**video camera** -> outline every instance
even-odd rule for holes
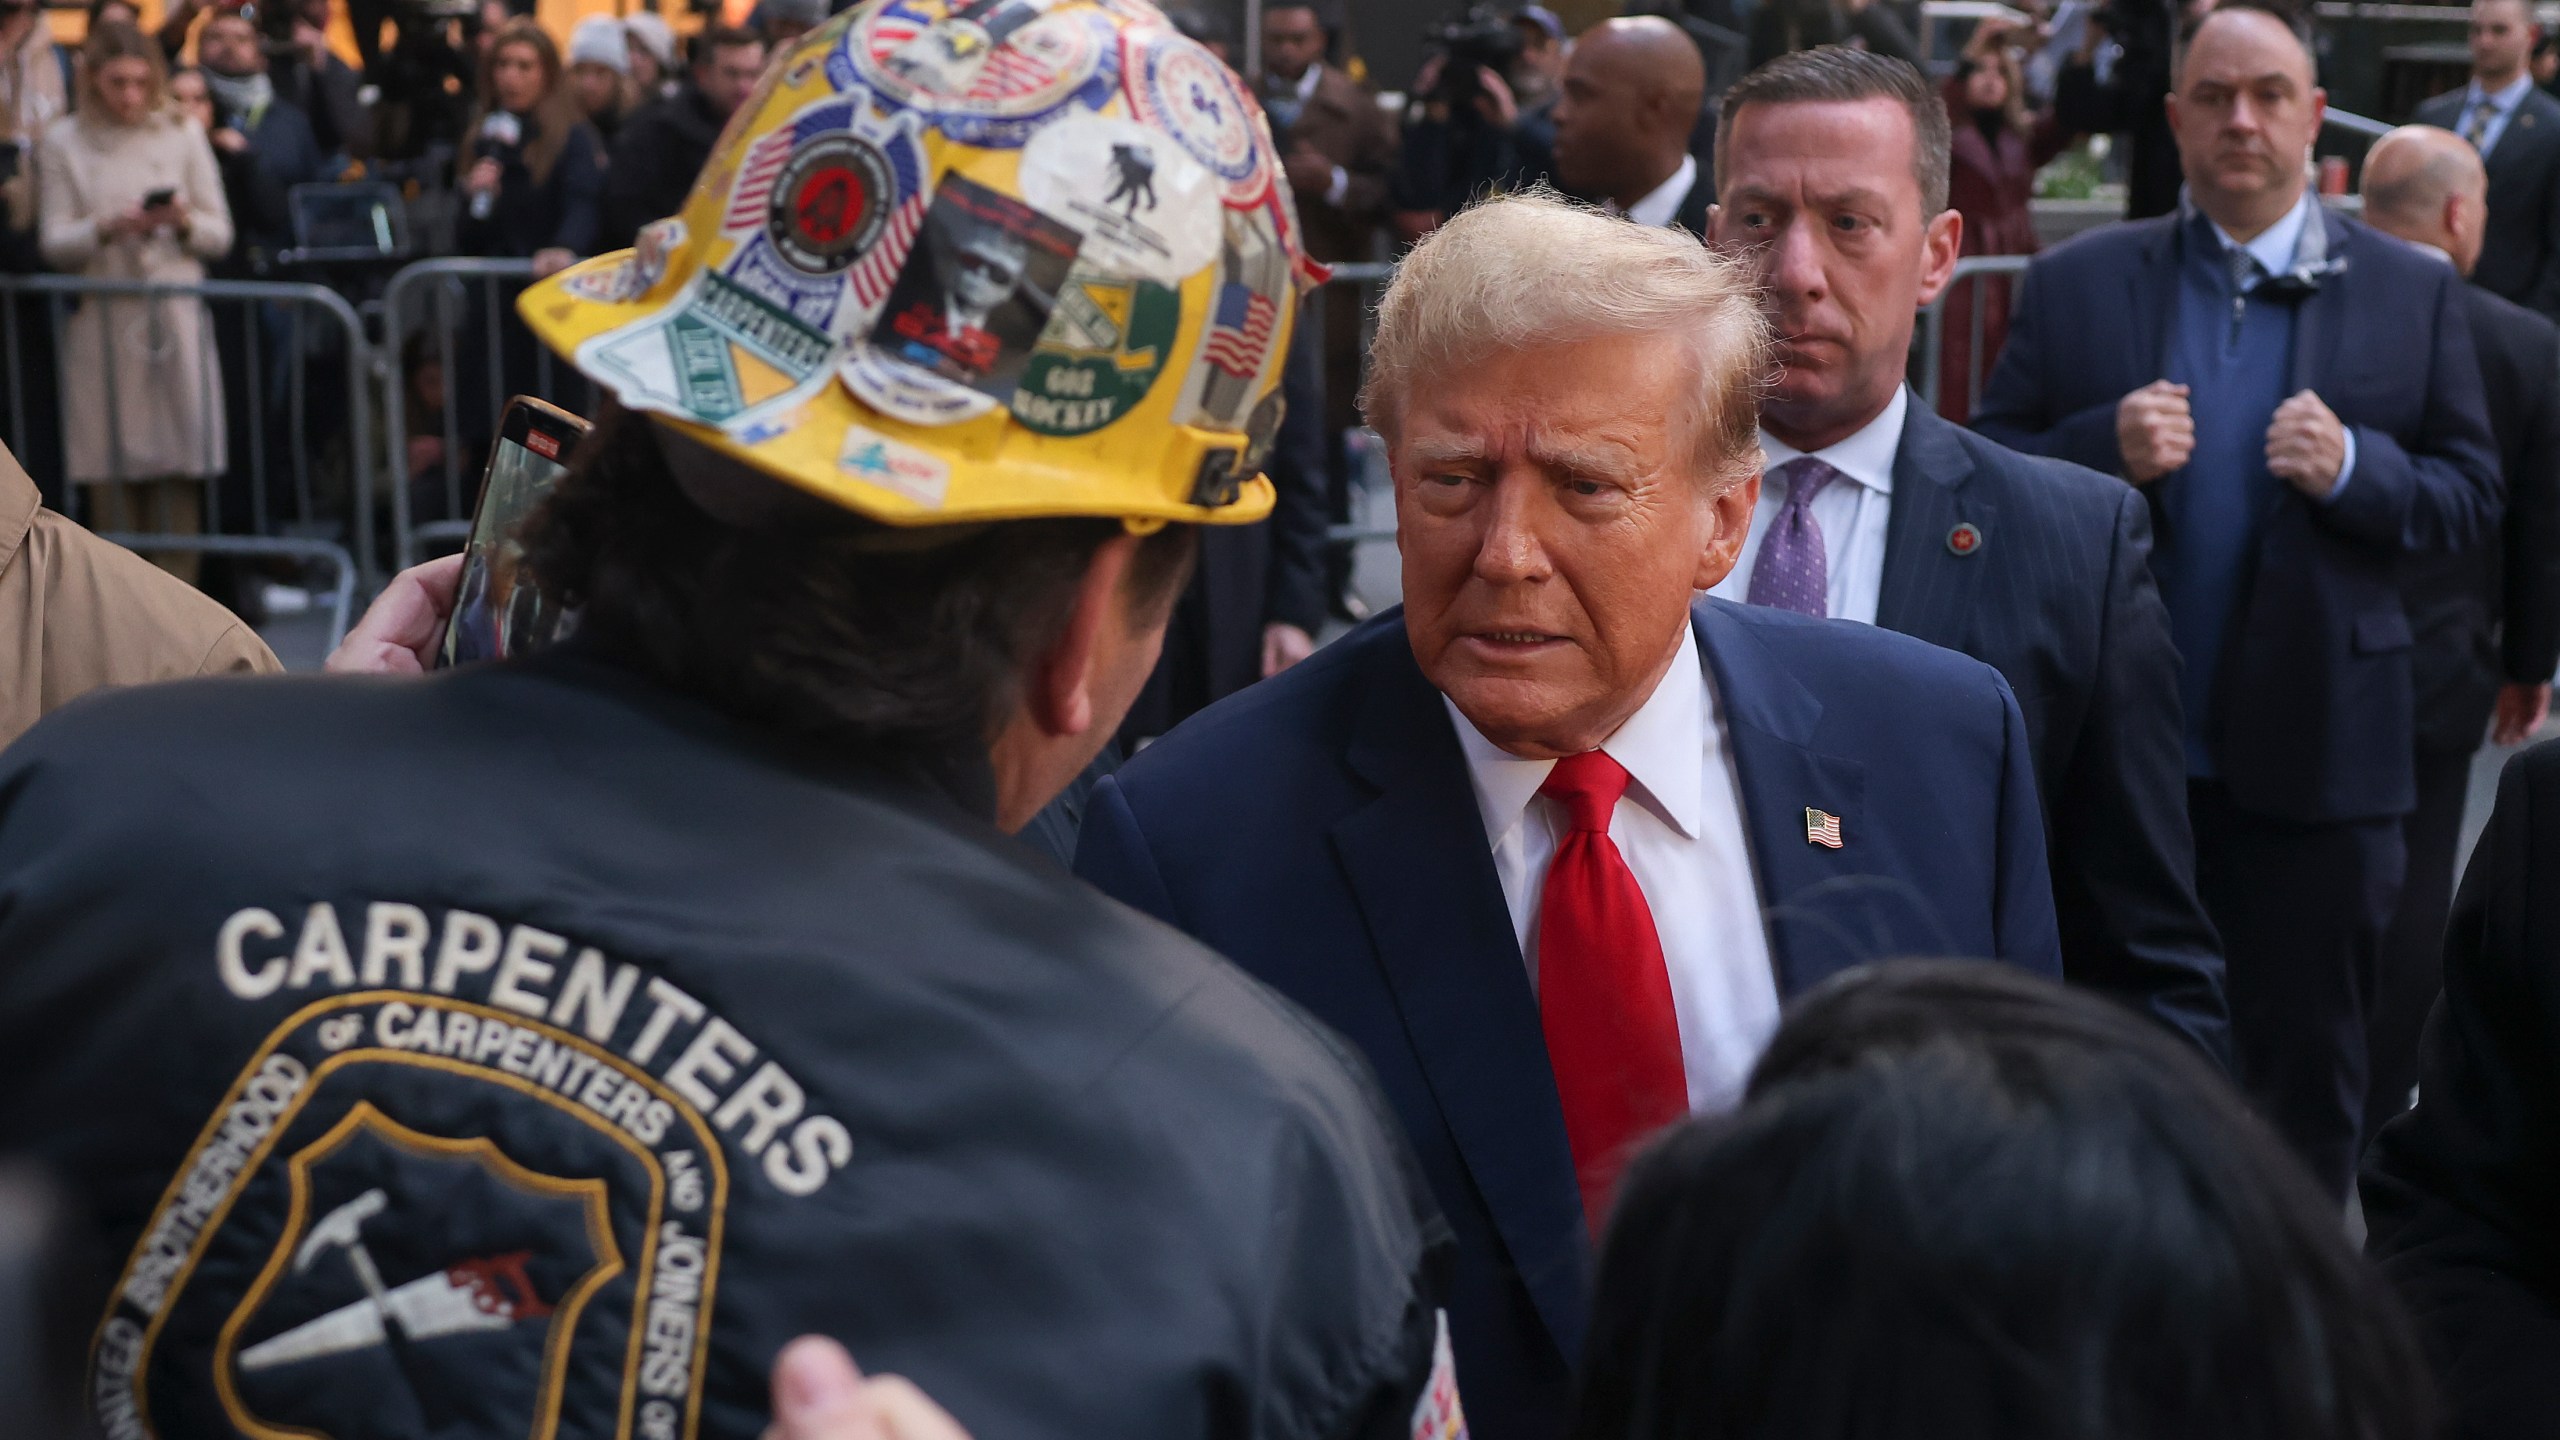
[[[1474,103],[1483,90],[1478,69],[1490,69],[1507,80],[1525,45],[1518,29],[1508,16],[1486,4],[1470,4],[1457,19],[1436,25],[1424,33],[1427,50],[1443,58],[1436,82],[1424,99],[1444,103],[1453,118],[1473,113]]]

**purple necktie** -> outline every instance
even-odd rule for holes
[[[1811,501],[1841,473],[1820,459],[1804,455],[1775,468],[1770,474],[1785,481],[1788,491],[1779,513],[1763,536],[1748,588],[1747,602],[1824,618],[1827,614],[1827,552],[1824,534],[1810,510]]]

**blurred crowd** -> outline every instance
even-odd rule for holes
[[[81,1401],[111,1433],[520,1434],[608,1420],[645,1436],[951,1440],[964,1433],[1440,1440],[2420,1439],[2544,1435],[2560,1402],[2560,890],[2531,880],[2560,836],[2560,741],[2514,759],[2456,897],[2478,752],[2546,729],[2560,637],[2560,113],[2526,0],[2472,0],[2468,76],[2365,152],[2355,214],[2313,158],[2327,116],[2315,19],[2282,0],[2116,0],[1964,15],[1887,0],[1717,0],[1568,27],[1539,4],[1450,18],[1406,92],[1373,90],[1328,0],[1269,0],[1251,37],[1121,0],[867,0],[842,49],[812,0],[766,0],[748,29],[591,17],[563,36],[510,12],[356,14],[361,66],[329,50],[330,11],[181,6],[152,33],[102,0],[75,55],[7,9],[11,262],[86,283],[0,319],[62,384],[53,456],[1,469],[0,1140],[52,1165],[78,1232],[131,1256],[93,1333]],[[511,410],[527,509],[393,579],[318,678],[202,678],[279,668],[187,552],[148,565],[111,540],[237,525],[243,446],[343,444],[349,408],[280,288],[143,295],[147,282],[302,277],[354,314],[403,262],[503,258],[509,287],[392,347],[403,507],[492,447],[465,399],[541,388],[592,419]],[[2037,176],[2087,135],[2114,134],[2128,216],[2038,253]],[[1391,499],[1397,608],[1363,616],[1336,531],[1363,498]],[[780,202],[812,171],[866,188],[862,210]],[[378,199],[371,249],[322,223],[349,193]],[[2033,255],[2012,286],[1957,280],[1966,256]],[[774,281],[747,262],[805,242],[821,262]],[[38,503],[48,479],[104,537]]]

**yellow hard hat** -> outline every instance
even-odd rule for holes
[[[618,399],[765,473],[887,523],[920,524],[1057,516],[1121,517],[1139,529],[1163,522],[1245,523],[1265,517],[1273,499],[1259,462],[1280,420],[1279,376],[1302,291],[1324,273],[1307,260],[1263,116],[1231,71],[1142,0],[870,0],[812,32],[779,58],[729,123],[681,213],[643,229],[633,250],[591,259],[523,292],[518,309],[535,333]]]

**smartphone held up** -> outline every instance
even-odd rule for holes
[[[528,655],[570,635],[577,616],[543,591],[525,560],[521,528],[566,471],[566,461],[591,428],[589,422],[538,399],[519,395],[510,401],[485,472],[465,552],[463,569],[438,661],[440,667]]]

